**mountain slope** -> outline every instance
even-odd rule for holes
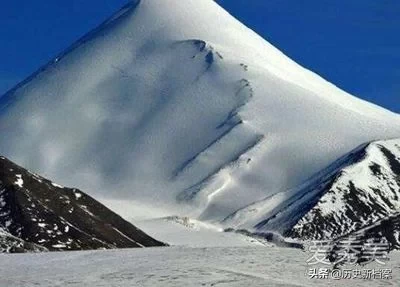
[[[324,195],[320,198],[318,202],[293,228],[289,235],[305,238],[323,239],[334,238],[367,226],[392,215],[400,211],[400,140],[374,142],[365,148],[362,160],[343,169],[337,174],[329,189],[324,191]]]
[[[76,185],[106,202],[107,198],[132,200],[164,210],[166,215],[177,214],[208,220],[221,220],[238,209],[284,190],[295,187],[343,154],[364,142],[400,136],[400,116],[351,96],[293,62],[267,42],[241,24],[211,0],[162,0],[144,0],[131,2],[97,29],[87,35],[28,79],[0,98],[0,131],[8,136],[0,138],[0,152],[15,162],[66,185]]]
[[[379,223],[400,212],[400,139],[386,140],[362,145],[338,160],[311,178],[298,188],[277,194],[264,200],[253,204],[236,212],[224,220],[224,224],[238,228],[247,228],[261,230],[276,231],[287,236],[303,239],[324,240],[339,238],[363,230],[382,230],[382,228],[371,228]],[[395,235],[397,227],[385,233]],[[379,233],[374,231],[375,236]]]
[[[128,248],[154,246],[163,246],[164,244],[153,239],[96,201],[79,190],[66,188],[58,185],[26,170],[14,164],[3,157],[0,157],[0,252],[13,252],[53,250],[79,250],[107,248]]]
[[[364,228],[355,231],[346,235],[349,237],[358,238],[359,241],[363,243],[372,241],[373,242],[387,242],[390,250],[396,249],[399,250],[400,248],[400,212],[395,213],[395,214],[385,217],[370,225]]]
[[[33,252],[38,252],[47,251],[47,249],[41,246],[31,243],[25,241],[12,235],[0,228],[0,253],[12,253]]]

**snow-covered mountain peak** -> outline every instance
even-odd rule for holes
[[[8,136],[0,138],[0,152],[15,162],[66,185],[78,187],[97,197],[107,198],[130,199],[165,210],[166,215],[174,214],[199,217],[205,220],[218,220],[251,203],[296,186],[334,160],[363,142],[400,136],[400,116],[349,95],[289,59],[278,50],[239,22],[211,0],[143,0],[132,2],[14,89],[0,98],[0,130]]]

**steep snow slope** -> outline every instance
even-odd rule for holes
[[[211,0],[144,0],[131,2],[115,15],[25,81],[0,98],[0,130],[3,135],[0,140],[1,153],[24,166],[64,184],[80,187],[96,197],[130,199],[165,210],[166,214],[182,214],[206,220],[219,220],[246,205],[297,185],[332,161],[363,142],[400,136],[400,116],[351,96],[296,64],[264,40],[241,24]]]

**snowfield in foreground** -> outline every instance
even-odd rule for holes
[[[170,248],[154,248],[122,250],[58,253],[49,253],[22,255],[3,255],[0,265],[0,286],[14,287],[31,286],[84,286],[88,287],[115,286],[175,286],[231,286],[268,287],[281,286],[349,286],[397,286],[400,279],[399,273],[400,257],[398,253],[391,254],[391,261],[384,266],[369,266],[365,268],[392,268],[394,278],[389,280],[368,280],[356,279],[336,281],[321,279],[309,279],[306,273],[310,267],[305,262],[309,257],[309,253],[293,249],[257,247],[201,248],[172,247]]]

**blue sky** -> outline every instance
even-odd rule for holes
[[[345,1],[323,0],[216,0],[232,14],[296,61],[356,96],[360,97],[400,113],[400,36],[400,0],[357,0]],[[127,2],[126,0],[78,0],[60,1],[40,0],[36,1],[20,0],[0,1],[0,36],[2,40],[0,47],[0,95],[15,84],[23,79],[68,46],[78,38],[96,26]]]

